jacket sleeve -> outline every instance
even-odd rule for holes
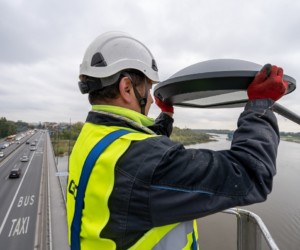
[[[199,149],[185,149],[182,145],[173,143],[164,137],[159,138],[160,142],[155,144],[157,152],[163,152],[160,160],[157,164],[153,173],[149,190],[149,205],[152,222],[154,226],[158,226],[205,216],[231,207],[247,205],[264,201],[272,189],[272,183],[273,177],[276,173],[276,160],[279,141],[279,134],[276,117],[270,109],[274,101],[267,99],[261,99],[248,102],[238,121],[238,127],[234,134],[231,149],[218,151]]]
[[[158,135],[164,135],[168,137],[171,135],[173,129],[173,125],[174,119],[165,113],[163,112],[161,112],[159,116],[156,118],[155,123],[154,125],[148,127],[150,129],[156,133]]]

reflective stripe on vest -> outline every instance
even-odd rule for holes
[[[196,220],[192,221],[184,222],[165,226],[157,227],[152,229],[145,234],[138,242],[133,245],[135,246],[130,247],[129,250],[137,250],[141,249],[146,250],[198,250],[198,244],[197,242],[198,236]]]

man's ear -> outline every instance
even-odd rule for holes
[[[124,102],[128,103],[132,102],[132,87],[131,82],[127,77],[123,77],[120,81],[119,86],[120,97],[122,98]]]

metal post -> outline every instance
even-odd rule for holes
[[[272,106],[273,111],[292,121],[300,125],[300,116],[293,112],[281,105],[277,103],[274,103],[273,108]]]

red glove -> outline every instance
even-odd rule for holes
[[[285,93],[288,87],[288,82],[283,80],[283,69],[274,65],[266,64],[258,73],[255,77],[251,84],[247,87],[247,92],[249,100],[258,99],[270,98],[275,101],[281,98]]]
[[[156,105],[160,108],[162,112],[165,112],[174,113],[174,109],[172,105],[167,104],[155,96],[155,101]]]

